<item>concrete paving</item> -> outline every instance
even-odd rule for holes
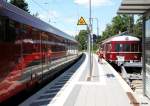
[[[131,105],[125,91],[124,90],[121,86],[120,84],[115,77],[113,73],[109,67],[107,67],[107,63],[103,62],[103,64],[99,64],[97,60],[98,60],[96,55],[94,55],[93,60],[93,68],[91,81],[86,81],[86,80],[81,83],[80,83],[81,81],[77,81],[79,82],[75,84],[75,86],[67,99],[63,105],[64,106],[131,106]]]

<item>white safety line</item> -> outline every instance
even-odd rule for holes
[[[97,70],[99,74],[99,70],[97,69],[96,68],[97,63],[95,57],[96,56],[92,56],[94,57],[92,61],[93,62],[93,66],[92,73],[91,81],[94,82],[94,77]],[[94,54],[93,53],[93,55],[94,55]],[[96,74],[96,76],[97,76],[97,75]],[[99,82],[99,79],[98,80]],[[97,82],[97,81],[96,80],[96,82]]]
[[[104,83],[100,82],[91,82],[85,81],[81,81],[74,84],[79,85],[90,85],[88,86],[95,85],[99,85],[97,86],[102,85],[106,85]]]
[[[102,85],[106,85],[106,78],[105,73],[100,63],[96,62],[98,66],[99,74],[99,80],[101,84]],[[98,56],[96,55],[94,55],[94,58],[98,60]]]

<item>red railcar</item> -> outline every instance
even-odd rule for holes
[[[2,0],[0,0],[0,102],[1,102],[22,91],[23,90],[28,89],[32,86],[38,82],[41,82],[48,77],[49,77],[57,73],[50,70],[49,70],[52,65],[53,61],[59,59],[63,58],[68,55],[73,53],[68,51],[75,51],[75,50],[77,43],[74,38],[73,38],[69,36],[65,33],[34,17],[20,9]],[[57,64],[58,66],[58,61]]]
[[[108,61],[118,63],[118,61],[129,62],[136,62],[136,61],[140,62],[141,60],[141,42],[139,38],[126,34],[121,34],[119,35],[118,35],[111,37],[107,39],[102,42],[101,47],[103,52],[104,58]]]

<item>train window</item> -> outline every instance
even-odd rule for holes
[[[10,42],[14,41],[15,35],[15,22],[10,20],[6,22],[6,29],[5,42]]]
[[[140,47],[139,44],[132,44],[131,47],[131,51],[134,52],[139,52],[140,51]]]
[[[131,51],[134,52],[138,52],[139,48],[139,45],[137,44],[131,44]]]
[[[4,17],[0,17],[0,33],[1,37],[0,35],[0,41],[5,42],[14,42],[16,38],[17,33],[16,26],[16,22],[9,19],[5,17],[4,19]]]
[[[130,52],[130,44],[126,44],[122,45],[124,46],[124,51],[126,52]]]
[[[4,41],[5,37],[5,27],[6,29],[5,24],[5,18],[0,16],[0,41]]]
[[[135,44],[135,52],[138,52],[139,48],[139,45],[137,44]]]
[[[111,50],[111,44],[107,44],[106,47],[107,50],[106,51],[110,52]]]
[[[120,44],[116,44],[115,47],[115,51],[118,52],[120,48]]]
[[[149,39],[150,39],[150,18],[148,21],[147,19],[146,26],[146,30],[145,37]],[[147,39],[146,38],[146,40],[147,40]]]
[[[51,48],[53,52],[64,51],[65,51],[66,48],[63,46],[52,46]]]
[[[123,49],[123,44],[116,44],[115,47],[115,51],[118,52],[122,51]]]

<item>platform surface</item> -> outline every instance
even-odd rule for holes
[[[60,76],[61,77],[55,80],[55,81],[48,85],[39,92],[34,95],[23,103],[19,105],[22,106],[134,106],[131,102],[127,93],[132,93],[132,91],[130,88],[124,81],[120,76],[107,62],[103,60],[103,62],[101,65],[98,61],[98,57],[95,55],[93,55],[93,64],[92,77],[89,77],[88,58],[87,53],[84,61],[78,69],[74,72],[72,76],[69,72],[70,71],[71,73],[74,69],[69,69],[68,72],[64,73],[64,75]],[[53,89],[53,91],[55,91],[61,86],[57,84],[60,83],[64,81],[66,81],[66,82],[60,89],[56,94],[56,92],[47,92],[51,89]],[[67,76],[68,76],[71,75],[71,77],[67,81],[65,80]],[[51,95],[54,95],[52,99]]]
[[[90,81],[88,80],[89,74],[86,75],[84,79],[85,80],[77,80],[77,82],[75,83],[73,88],[65,102],[64,102],[63,106],[131,106],[129,102],[129,100],[124,89],[123,89],[113,73],[110,68],[109,68],[107,63],[103,61],[103,64],[99,64],[98,61],[97,57],[95,54],[93,57],[93,65],[92,76]],[[87,69],[83,70],[85,71],[89,70]],[[58,104],[56,102],[56,104],[55,106]],[[54,104],[50,105],[52,106]],[[87,66],[86,68],[88,68]]]

